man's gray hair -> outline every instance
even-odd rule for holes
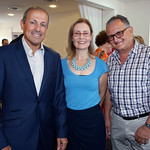
[[[48,24],[49,22],[49,13],[48,15],[47,11],[40,7],[31,7],[27,9],[24,13],[22,20],[24,24],[25,24],[28,12],[32,10],[41,10],[45,12],[47,14],[48,18]]]
[[[106,27],[112,23],[116,20],[118,19],[121,20],[126,27],[130,26],[130,24],[127,18],[121,15],[117,15],[112,17],[107,21],[106,26]]]

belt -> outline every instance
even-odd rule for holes
[[[125,120],[132,120],[137,119],[148,116],[150,113],[144,113],[146,114],[141,114],[137,116],[129,117],[124,117],[120,116]]]

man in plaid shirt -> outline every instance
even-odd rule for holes
[[[113,17],[107,22],[106,27],[108,38],[111,44],[116,50],[108,57],[107,61],[108,69],[109,73],[108,84],[109,93],[107,93],[107,97],[105,103],[105,115],[106,133],[109,138],[110,135],[112,144],[113,150],[150,150],[150,114],[149,116],[150,110],[150,47],[143,45],[139,43],[133,39],[133,29],[130,24],[126,17],[119,15]],[[111,115],[111,122],[110,119],[110,113]]]

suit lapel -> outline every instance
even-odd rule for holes
[[[16,55],[20,64],[22,69],[23,69],[24,72],[31,87],[31,88],[36,95],[37,95],[35,86],[33,76],[30,68],[26,54],[22,44],[21,39],[20,41],[17,46],[18,46],[16,51]]]

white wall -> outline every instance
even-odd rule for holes
[[[7,40],[8,38],[9,43],[12,39],[12,35],[11,37],[12,29],[10,28],[2,28],[4,29],[0,29],[0,46],[2,46],[2,39],[6,38]]]
[[[80,16],[79,10],[75,11],[72,11],[59,14],[54,14],[50,16],[50,23],[46,36],[45,40],[43,41],[45,45],[46,45],[59,52],[62,57],[66,57],[66,50],[68,38],[68,35],[69,29],[73,22],[75,22]]]
[[[114,15],[119,14],[126,15],[134,29],[134,34],[136,34],[141,35],[144,39],[146,44],[149,44],[149,40],[150,18],[150,11],[149,7],[150,5],[150,1],[146,0],[139,0],[135,2],[127,2],[129,3],[120,2],[120,0],[75,0],[81,2],[81,1],[96,7],[103,9],[103,29],[105,29],[105,25],[108,19]],[[67,43],[68,33],[70,26],[74,21],[80,17],[80,14],[78,9],[75,11],[66,12],[62,13],[54,14],[50,16],[50,25],[47,32],[46,39],[44,40],[44,44],[48,45],[47,46],[52,48],[60,53],[62,57],[66,57],[66,49]],[[8,34],[6,36],[6,38],[10,38],[10,33],[8,33],[9,32],[13,30],[13,32],[21,32],[20,25],[20,21],[19,19],[17,23],[16,21],[16,25],[11,28],[4,30],[4,32],[7,31]],[[2,31],[0,27],[0,34],[2,37]],[[76,6],[73,7],[77,7],[77,4]]]
[[[126,8],[127,12],[126,10],[126,15],[128,18],[132,26],[133,26],[134,32],[135,35],[139,35],[143,37],[144,40],[147,45],[150,45],[150,36],[149,38],[150,32],[149,34],[150,30],[150,1],[146,0],[142,0],[140,1],[127,3]]]
[[[64,12],[65,13],[50,14],[50,21],[49,28],[48,28],[45,40],[43,42],[46,46],[50,47],[56,51],[59,52],[62,57],[66,57],[66,51],[68,36],[69,29],[72,23],[76,21],[80,16],[81,18],[79,11],[78,6],[74,6],[78,8],[77,9],[76,11]],[[1,39],[4,38],[8,38],[10,43],[11,39],[12,41],[12,32],[22,32],[20,25],[20,21],[22,17],[22,15],[19,20],[14,25],[13,24],[11,29],[10,27],[5,29],[0,27],[0,46],[1,44]]]
[[[0,45],[1,47],[1,42],[3,38],[9,39],[8,40],[10,43],[12,40],[12,32],[22,32],[20,25],[20,21],[22,17],[22,15],[18,15],[18,19],[14,21],[13,22],[13,18],[11,18],[7,21],[6,19],[5,21],[5,25],[7,22],[7,26],[4,27],[3,22],[4,21],[1,21],[0,26]]]
[[[122,13],[123,15],[125,12],[125,3],[122,2],[118,0],[86,0],[86,2],[90,2],[97,5],[94,6],[98,5],[102,6],[104,8],[109,8],[114,10],[114,14]]]
[[[86,2],[90,3],[94,3],[95,5],[99,5],[100,7],[106,7],[106,9],[104,8],[103,23],[103,27],[104,27],[108,19],[113,15],[120,14],[126,16],[131,24],[132,27],[133,25],[134,33],[135,35],[139,35],[143,37],[144,40],[147,45],[150,45],[150,1],[148,0],[137,0],[129,2],[122,2],[119,0],[86,0]]]
[[[96,7],[100,7],[99,8],[103,9],[103,29],[105,29],[105,25],[108,19],[110,19],[113,15],[120,14],[124,15],[126,11],[125,6],[126,6],[125,3],[121,2],[118,0],[84,0],[85,2],[86,3],[92,5]]]

